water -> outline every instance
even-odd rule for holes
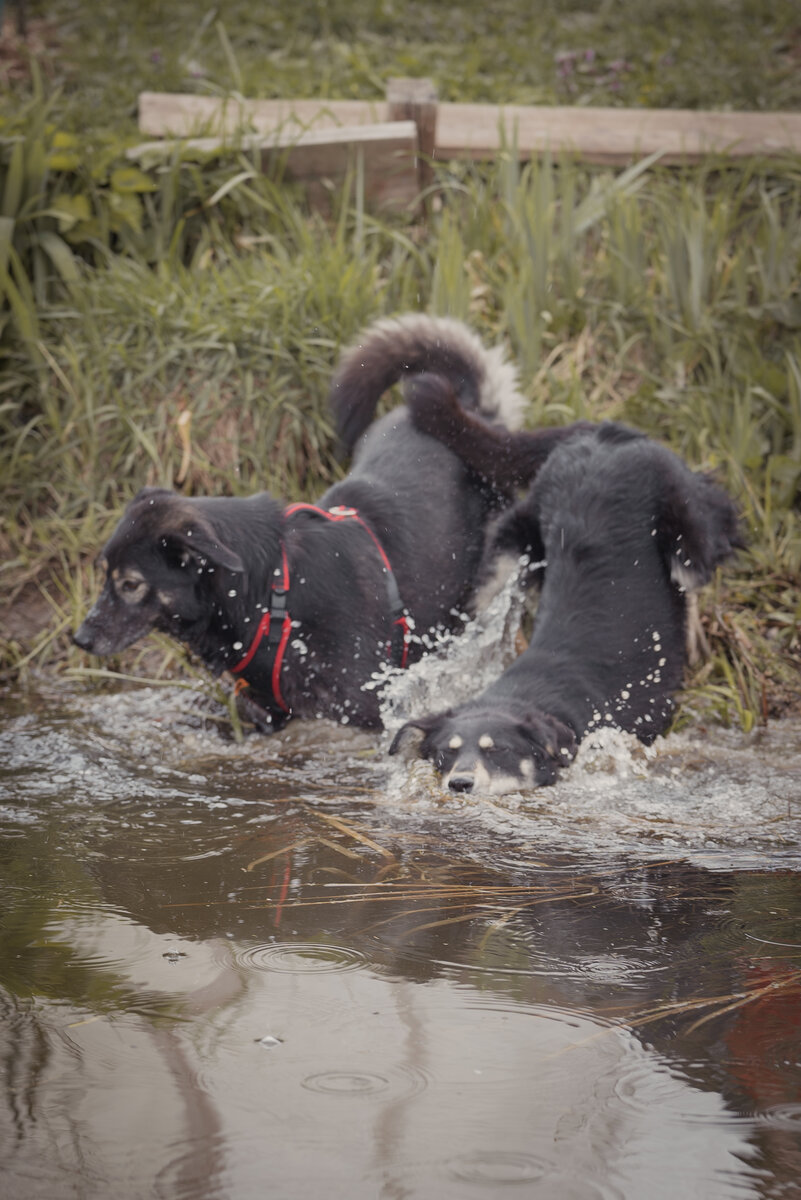
[[[0,1129],[3,1196],[9,1200],[180,1197],[195,1200],[331,1197],[398,1200],[516,1196],[558,1200],[779,1198],[801,1195],[801,723],[781,722],[751,737],[696,728],[648,751],[610,734],[582,754],[555,789],[492,800],[441,795],[427,766],[386,760],[384,739],[318,722],[291,725],[279,736],[232,742],[221,714],[199,693],[168,686],[100,695],[77,689],[4,702],[0,730]],[[390,719],[480,683],[503,659],[505,638],[497,624],[476,641],[468,682],[456,659],[430,664],[392,687]]]

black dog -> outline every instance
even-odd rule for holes
[[[416,729],[421,735],[419,755],[431,760],[453,791],[485,790],[496,794],[554,782],[558,768],[572,760],[577,743],[590,729],[606,724],[637,735],[646,744],[667,728],[673,711],[671,695],[681,684],[685,631],[685,589],[699,587],[741,542],[736,511],[726,494],[706,476],[691,471],[674,453],[633,431],[614,423],[579,429],[544,460],[539,435],[498,433],[457,409],[445,381],[422,377],[407,396],[416,421],[441,436],[477,472],[496,484],[519,482],[539,471],[527,497],[503,517],[496,533],[496,551],[528,552],[534,577],[545,575],[530,646],[485,692],[457,708],[406,723],[395,736],[389,751],[394,754]]]
[[[248,684],[249,712],[265,728],[279,728],[290,715],[328,717],[366,727],[380,726],[378,694],[362,687],[385,662],[403,665],[424,653],[420,633],[459,625],[458,615],[470,599],[482,554],[485,528],[503,498],[438,441],[416,430],[402,406],[375,423],[358,446],[350,475],[323,494],[317,505],[283,505],[265,492],[248,498],[187,498],[166,490],[145,489],[131,502],[103,552],[107,568],[107,585],[73,639],[83,649],[102,656],[119,652],[153,629],[168,633],[187,646],[216,674],[228,670]],[[380,394],[396,380],[426,370],[439,373],[462,403],[497,421],[518,422],[522,404],[513,370],[499,350],[487,350],[461,322],[412,314],[372,326],[342,358],[329,396],[343,443],[350,450],[372,420]],[[542,432],[549,447],[563,435],[559,430]]]

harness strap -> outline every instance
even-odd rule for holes
[[[237,674],[245,670],[255,655],[265,635],[267,635],[267,648],[276,650],[271,677],[273,695],[280,708],[288,714],[290,710],[280,691],[280,672],[286,647],[291,631],[291,618],[287,610],[287,599],[289,587],[289,569],[285,547],[282,540],[281,544],[282,568],[276,570],[276,574],[280,576],[280,582],[273,582],[270,594],[270,607],[262,616],[251,644],[243,659],[234,667],[230,668],[231,674]]]
[[[291,618],[287,610],[290,581],[288,563],[285,546],[282,540],[281,545],[282,566],[274,572],[281,580],[271,584],[269,609],[260,618],[254,637],[247,652],[237,665],[229,669],[232,674],[240,674],[251,663],[266,634],[266,648],[275,654],[271,674],[272,691],[275,701],[284,712],[289,713],[290,709],[284,700],[280,690],[280,675],[285,651],[291,632]],[[288,506],[283,513],[286,518],[300,511],[311,511],[331,521],[355,520],[370,536],[381,558],[386,578],[389,606],[394,630],[392,642],[387,644],[390,656],[402,670],[407,664],[410,637],[407,616],[390,562],[379,540],[355,509],[341,506],[326,510],[312,504],[300,502]],[[239,680],[236,686],[248,686],[244,680]],[[395,635],[400,634],[399,642]]]
[[[343,506],[339,506],[326,510],[309,503],[298,502],[289,506],[285,511],[285,516],[289,516],[299,511],[311,511],[333,522],[352,520],[357,522],[371,538],[381,559],[385,571],[390,614],[396,634],[400,634],[400,639],[394,637],[394,645],[390,642],[389,649],[390,656],[401,669],[405,669],[407,665],[410,639],[407,614],[401,598],[396,579],[387,555],[375,533],[354,508]]]

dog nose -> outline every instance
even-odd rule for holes
[[[94,640],[91,632],[87,631],[84,623],[73,635],[72,638],[73,643],[83,650],[91,652]]]
[[[449,789],[456,792],[468,792],[472,790],[474,781],[472,775],[457,775],[450,778],[448,782]]]

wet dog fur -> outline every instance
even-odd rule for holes
[[[329,718],[366,727],[380,726],[379,693],[363,687],[385,663],[393,629],[384,565],[369,533],[355,521],[332,522],[305,510],[286,516],[283,504],[265,492],[247,498],[187,497],[168,490],[145,488],[131,501],[102,553],[107,572],[105,587],[73,639],[79,647],[97,655],[115,655],[154,629],[174,636],[218,675],[240,663],[250,644],[286,551],[290,572],[289,610],[293,628],[280,671],[281,694],[292,715]],[[319,497],[318,506],[355,508],[384,549],[417,634],[460,626],[459,614],[471,599],[484,547],[485,529],[504,497],[438,440],[415,428],[403,406],[371,424],[379,397],[390,384],[424,370],[438,371],[456,400],[496,422],[519,423],[522,405],[513,370],[498,350],[489,350],[459,321],[413,314],[375,324],[342,356],[329,398],[343,446],[354,453],[350,474]],[[278,728],[288,716],[275,699],[270,651],[262,644],[245,671],[247,713],[264,729]],[[419,637],[410,645],[410,662],[424,652]],[[563,434],[545,430],[542,437],[552,446]]]
[[[527,434],[491,430],[473,417],[457,413],[446,384],[423,377],[408,398],[414,419],[464,457],[472,469],[496,486],[518,485],[535,476],[528,495],[500,519],[492,554],[529,555],[529,579],[542,585],[529,648],[481,694],[458,707],[407,722],[394,736],[390,754],[415,741],[418,755],[433,762],[446,786],[457,793],[478,790],[498,794],[553,783],[587,732],[606,725],[632,733],[647,744],[668,727],[673,713],[672,693],[681,685],[685,639],[685,591],[706,583],[717,566],[742,543],[736,510],[726,493],[707,476],[690,470],[675,454],[640,434],[615,423],[579,429],[544,459],[541,444]]]

